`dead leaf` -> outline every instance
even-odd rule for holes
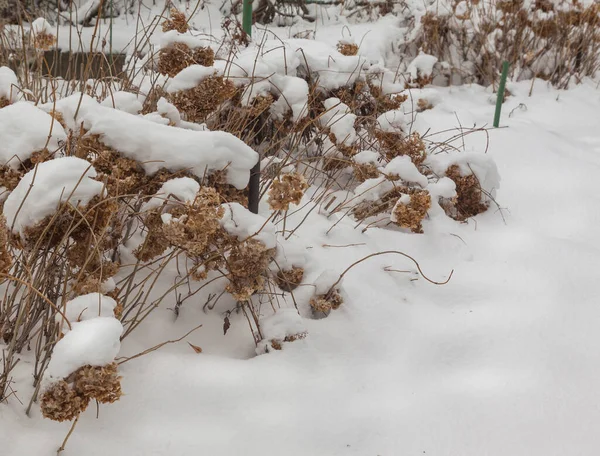
[[[192,344],[188,342],[188,343],[193,350],[197,353],[202,353],[202,348],[198,346]]]
[[[225,336],[227,332],[230,327],[230,322],[228,317],[227,315],[224,319],[223,329],[224,333]]]

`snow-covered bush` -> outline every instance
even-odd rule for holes
[[[111,403],[122,395],[115,362],[120,343],[142,326],[158,307],[168,308],[180,319],[198,296],[205,300],[203,311],[214,310],[223,320],[223,333],[239,320],[250,329],[257,354],[280,349],[307,336],[301,318],[321,318],[344,305],[340,271],[324,271],[312,264],[297,232],[307,217],[291,228],[287,220],[305,207],[352,216],[362,229],[387,226],[410,233],[427,232],[429,219],[446,215],[461,221],[484,211],[493,200],[499,179],[492,161],[454,151],[439,155],[415,123],[415,110],[436,108],[435,90],[418,88],[430,78],[435,59],[423,55],[412,67],[410,84],[397,83],[393,72],[364,58],[355,42],[346,41],[333,45],[301,39],[241,43],[236,39],[218,46],[193,34],[180,12],[172,10],[162,36],[144,59],[130,64],[136,71],[126,83],[87,81],[83,92],[53,93],[45,104],[13,96],[22,88],[13,72],[0,67],[0,95],[6,100],[0,110],[0,139],[0,166],[1,208],[7,224],[0,224],[0,284],[7,292],[0,314],[0,335],[7,348],[5,369],[0,375],[0,399],[6,392],[13,359],[28,346],[35,346],[34,377],[44,416],[62,421],[76,418],[92,399]],[[260,174],[261,211],[256,215],[247,210],[249,175],[259,160],[264,171]],[[425,101],[414,110],[413,98]]]
[[[436,59],[440,63],[431,72],[433,76],[446,77],[450,83],[475,82],[485,85],[497,82],[499,69],[503,61],[511,63],[511,75],[516,79],[528,79],[536,77],[548,80],[559,87],[566,87],[571,81],[576,83],[586,76],[593,76],[600,68],[600,6],[593,2],[573,2],[565,0],[546,0],[542,1],[524,0],[515,1],[499,0],[454,0],[441,7],[432,1],[424,14],[416,11],[413,17],[416,25],[404,49],[416,48]],[[417,68],[412,63],[408,70]]]

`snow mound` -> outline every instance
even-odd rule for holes
[[[352,113],[349,107],[337,98],[329,98],[323,102],[326,111],[320,116],[320,122],[323,127],[329,127],[331,131],[335,136],[339,144],[351,145],[357,138],[356,132],[354,126],[356,119],[356,115]]]
[[[388,192],[394,188],[394,183],[384,176],[379,177],[366,180],[355,188],[354,193],[356,196],[354,200],[357,204],[363,201],[378,201]]]
[[[331,288],[339,279],[340,275],[333,270],[329,269],[324,270],[314,282],[313,285],[315,289],[315,295],[322,295],[327,293]],[[338,285],[341,285],[341,281]]]
[[[245,240],[251,236],[255,239],[261,242],[269,249],[276,247],[276,243],[275,226],[261,215],[254,214],[238,203],[227,203],[222,205],[226,211],[220,221],[221,226],[230,234],[236,237],[241,241]]]
[[[35,35],[39,34],[43,34],[54,35],[52,27],[48,21],[42,17],[38,17],[31,25],[31,29]]]
[[[64,313],[70,324],[100,317],[114,317],[114,310],[117,305],[116,300],[98,293],[90,293],[76,298],[67,302]],[[63,316],[58,314],[55,319],[59,323],[63,322]],[[68,331],[68,326],[65,321],[62,330],[64,332]]]
[[[114,317],[99,317],[73,324],[71,330],[60,340],[55,345],[44,379],[47,385],[67,377],[81,367],[88,365],[93,366],[102,366],[112,362],[120,350],[120,337],[123,331],[122,324]]]
[[[272,269],[276,274],[280,270],[289,270],[295,267],[303,267],[306,265],[307,261],[306,247],[301,245],[296,241],[293,242],[284,238],[279,238],[277,242],[278,247],[274,266],[273,264]]]
[[[282,340],[287,336],[292,336],[305,333],[307,330],[305,325],[297,310],[289,308],[283,308],[278,310],[275,314],[263,319],[259,322],[264,339],[270,340],[274,339],[278,340]]]
[[[432,75],[434,66],[438,60],[436,57],[421,52],[408,66],[407,70],[413,80],[415,80],[420,77],[429,77]]]
[[[161,36],[159,40],[159,44],[161,48],[165,48],[173,45],[179,43],[185,44],[187,46],[191,49],[196,49],[202,47],[210,47],[211,42],[209,40],[198,37],[193,35],[189,32],[184,33],[180,33],[176,30],[171,30],[166,32]]]
[[[423,188],[427,186],[428,182],[427,177],[420,173],[418,169],[411,160],[409,156],[399,156],[394,158],[385,166],[384,173],[387,175],[397,175],[404,181],[410,183],[416,183]]]
[[[334,47],[325,43],[317,41],[305,39],[292,39],[285,41],[295,52],[298,56],[300,62],[299,69],[306,74],[313,74],[318,80],[318,85],[327,90],[334,90],[347,85],[352,85],[360,76],[366,62],[365,58],[359,55],[353,56],[346,56],[342,54]]]
[[[208,67],[200,65],[191,65],[181,71],[172,79],[168,82],[166,89],[167,93],[171,93],[191,89],[197,86],[205,79],[214,76],[218,76],[222,75],[222,70],[212,66]]]
[[[151,175],[164,168],[173,172],[181,170],[189,170],[202,179],[213,171],[227,169],[227,182],[239,189],[245,188],[249,180],[250,170],[258,160],[258,154],[243,142],[229,133],[221,131],[196,131],[159,124],[141,116],[137,116],[100,105],[90,98],[84,98],[80,104],[81,95],[76,95],[60,100],[57,104],[57,109],[66,117],[70,117],[69,122],[76,125],[81,121],[89,134],[98,134],[103,143],[124,155],[141,163],[146,173]],[[78,105],[79,111],[75,120]]]
[[[488,155],[473,153],[456,153],[443,156],[437,155],[429,160],[433,170],[436,174],[443,175],[448,168],[453,165],[457,165],[460,171],[463,176],[472,174],[476,177],[483,192],[483,202],[489,202],[495,198],[496,192],[500,187],[500,176],[495,161]]]
[[[297,121],[306,116],[308,112],[308,103],[309,87],[307,82],[302,78],[290,76],[284,76],[275,74],[271,77],[270,81],[276,92],[279,92],[280,96],[271,108],[271,112],[281,119],[288,110],[292,110],[292,120]]]
[[[103,100],[101,104],[108,107],[114,108],[118,110],[126,112],[130,114],[137,114],[143,109],[143,105],[139,100],[137,95],[130,92],[119,91],[108,96]]]
[[[406,132],[408,125],[407,117],[405,113],[401,108],[397,110],[388,111],[380,115],[377,119],[377,123],[380,129],[385,132],[395,133],[402,132]]]
[[[14,169],[18,168],[22,162],[30,158],[33,152],[41,151],[46,148],[51,152],[58,150],[62,142],[66,140],[67,136],[62,126],[47,113],[27,102],[21,101],[0,109],[0,164],[7,165]],[[0,91],[2,82],[0,80]]]
[[[34,226],[48,216],[54,213],[60,204],[68,201],[73,205],[85,205],[95,196],[100,195],[103,191],[103,184],[93,179],[97,174],[94,168],[87,161],[74,157],[63,157],[38,164],[34,169],[25,174],[17,186],[10,194],[6,200],[3,209],[7,222],[7,226],[11,227],[13,232],[23,235],[26,228]]]
[[[16,74],[9,68],[4,66],[0,68],[0,98],[4,98],[10,103],[15,103],[19,97],[17,97],[18,91],[18,80]]]
[[[200,188],[200,184],[193,179],[186,177],[170,179],[163,184],[158,192],[151,199],[151,200],[144,204],[141,209],[142,212],[154,210],[166,204],[166,208],[173,205],[173,202],[182,202],[184,203],[193,202]]]

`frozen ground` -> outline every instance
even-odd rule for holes
[[[358,265],[347,274],[342,288],[347,301],[326,320],[304,320],[309,333],[307,339],[287,344],[282,351],[253,358],[254,344],[242,318],[233,320],[230,332],[223,337],[218,316],[202,313],[202,301],[186,303],[176,323],[169,309],[159,308],[145,327],[125,340],[120,356],[128,356],[170,337],[177,338],[201,322],[206,324],[186,339],[204,350],[197,355],[186,342],[164,346],[161,350],[122,365],[124,398],[111,406],[90,407],[81,418],[63,456],[323,455],[392,456],[591,456],[598,453],[600,410],[600,331],[600,309],[595,291],[600,263],[600,198],[597,181],[600,170],[600,90],[589,82],[568,91],[551,90],[538,80],[529,98],[530,81],[509,87],[513,95],[505,102],[500,129],[489,131],[489,148],[503,180],[496,199],[503,210],[492,209],[463,225],[448,219],[425,222],[423,236],[373,228],[363,233],[347,218],[326,234],[336,220],[314,210],[299,233],[309,252],[308,282],[327,267],[340,272],[357,259],[382,250],[401,250],[415,257],[432,280],[444,280],[454,268],[451,282],[437,287],[410,273],[383,271],[388,266],[396,270],[415,270],[407,260],[394,256],[378,256]],[[27,418],[15,398],[0,408],[0,453],[7,456],[53,456],[70,425],[42,419],[37,406]],[[478,87],[439,89],[439,104],[416,119],[418,128],[440,131],[459,126],[488,125],[494,115],[491,94]],[[18,397],[30,397],[27,362],[21,362],[15,387]],[[464,150],[483,152],[487,135],[481,131],[465,137]],[[300,289],[297,299],[304,299],[313,291]]]

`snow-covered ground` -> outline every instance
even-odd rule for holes
[[[343,282],[344,304],[324,320],[303,319],[309,335],[267,355],[254,356],[254,342],[242,318],[234,319],[227,335],[221,334],[222,317],[202,312],[203,301],[186,301],[176,322],[170,309],[158,308],[140,330],[125,339],[119,356],[130,356],[167,339],[177,339],[201,322],[205,325],[182,341],[121,365],[124,396],[116,404],[88,409],[81,417],[63,456],[323,455],[398,456],[593,456],[599,451],[600,400],[600,310],[595,291],[600,263],[600,197],[597,181],[600,170],[600,90],[589,81],[568,91],[557,91],[536,80],[530,97],[531,81],[508,86],[512,94],[504,105],[500,129],[475,132],[454,144],[461,149],[481,153],[487,146],[503,180],[495,198],[499,205],[463,224],[444,217],[424,221],[424,235],[375,228],[362,232],[349,217],[330,229],[339,219],[314,209],[297,233],[309,254],[306,283],[310,283],[326,268],[339,273],[355,261],[373,253],[396,249],[415,257],[430,279],[443,281],[455,270],[448,285],[436,286],[415,275],[413,263],[396,255],[374,257],[350,269]],[[8,456],[54,455],[71,424],[44,420],[36,406],[28,416],[15,397],[0,407],[0,454]],[[476,85],[436,89],[439,101],[434,108],[419,114],[415,126],[437,132],[451,129],[490,126],[494,109],[492,93]],[[15,372],[16,396],[27,401],[31,393],[30,369],[25,358]],[[311,208],[310,204],[286,221],[295,227]],[[313,293],[309,286],[296,291],[297,300],[306,300]],[[439,141],[457,134],[454,129],[430,138]],[[202,348],[197,354],[186,342]]]

